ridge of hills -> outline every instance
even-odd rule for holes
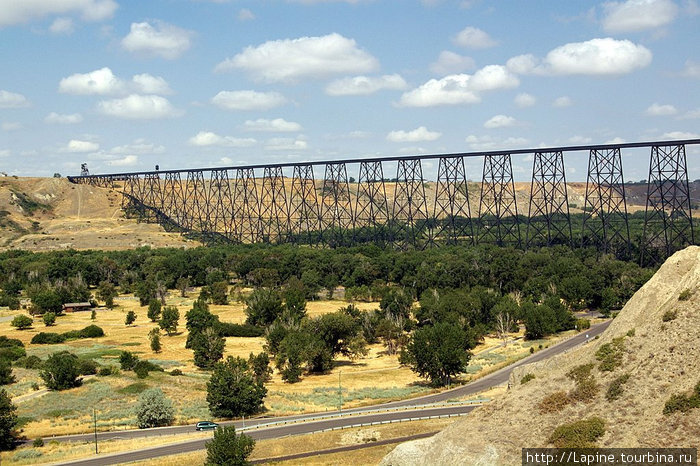
[[[457,464],[506,465],[521,464],[521,448],[583,445],[560,442],[554,433],[558,426],[596,418],[602,419],[603,433],[596,440],[583,442],[585,446],[658,448],[663,447],[697,447],[700,440],[700,408],[666,413],[668,402],[689,396],[700,387],[700,271],[700,246],[691,246],[670,257],[650,280],[631,298],[601,337],[571,351],[541,362],[525,365],[513,371],[506,395],[472,412],[433,437],[401,444],[386,456],[380,464],[387,466],[430,464],[449,465]]]
[[[104,249],[109,250],[130,249],[142,246],[161,247],[193,247],[202,244],[177,234],[167,232],[157,224],[139,223],[136,219],[126,218],[121,208],[121,194],[116,190],[80,184],[72,184],[65,178],[23,178],[7,176],[0,178],[0,250],[21,249],[40,251],[68,249]],[[628,213],[633,213],[645,209],[646,195],[646,185],[639,183],[626,184]],[[585,202],[586,182],[571,182],[567,184],[568,200],[571,213],[581,213]],[[526,213],[530,197],[531,183],[517,182],[515,186],[517,202],[521,213]],[[478,213],[479,205],[480,183],[469,182],[468,187],[472,217]],[[435,182],[425,182],[427,204],[432,207],[435,197]],[[700,179],[690,183],[691,198],[696,199],[700,196]],[[387,195],[390,200],[395,190],[394,183],[386,182]],[[698,207],[694,206],[696,216]]]

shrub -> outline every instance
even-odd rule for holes
[[[593,364],[586,364],[575,367],[567,373],[567,376],[575,381],[575,388],[571,391],[569,395],[572,400],[585,402],[589,402],[597,395],[599,387],[591,373],[594,366]]]
[[[160,388],[151,388],[143,392],[140,396],[136,409],[137,423],[139,428],[147,428],[167,426],[172,424],[174,420],[174,409],[172,401],[166,397]]]
[[[141,363],[144,361],[138,361],[134,367],[133,370],[137,376],[138,378],[142,379],[148,377],[149,371],[147,366]]]
[[[527,373],[526,375],[522,377],[520,383],[521,385],[526,383],[534,379],[535,379],[535,375],[531,373]]]
[[[693,392],[689,395],[681,394],[673,394],[665,404],[663,411],[663,414],[668,415],[677,411],[685,413],[695,408],[700,408],[700,382],[694,388]]]
[[[97,375],[102,376],[109,376],[114,374],[116,369],[111,366],[105,366],[100,368],[97,374]]]
[[[178,369],[173,369],[170,373],[171,376],[179,376],[183,375],[183,374],[182,370]]]
[[[562,425],[556,428],[550,437],[548,441],[558,448],[593,448],[597,439],[605,433],[605,421],[597,416],[590,418]]]
[[[8,385],[14,383],[16,379],[12,374],[12,369],[10,361],[4,359],[0,359],[0,385]]]
[[[19,330],[27,329],[31,327],[33,323],[33,319],[27,315],[22,314],[15,316],[11,322],[11,325]]]
[[[663,314],[662,319],[663,322],[669,322],[675,320],[677,317],[677,310],[673,309],[675,310],[668,310]]]
[[[563,391],[558,391],[550,394],[544,397],[538,405],[539,413],[558,413],[567,405],[572,401],[568,394]]]
[[[591,324],[589,319],[581,318],[583,319],[577,319],[576,322],[575,327],[578,332],[591,328]]]
[[[82,380],[78,379],[79,374],[79,368],[78,357],[75,355],[66,351],[53,353],[46,361],[44,365],[44,369],[40,374],[46,385],[51,390],[62,390],[72,388],[80,385]]]
[[[137,356],[132,353],[128,351],[122,351],[119,358],[120,366],[122,370],[132,370],[136,364],[140,360]]]
[[[56,314],[53,312],[46,312],[42,317],[43,323],[44,321],[45,326],[51,326],[55,324],[56,318]]]
[[[236,434],[235,426],[231,425],[217,428],[215,432],[212,440],[206,443],[207,454],[206,461],[206,465],[244,465],[249,464],[247,459],[254,449],[255,441],[250,437],[244,434]]]
[[[9,361],[14,361],[19,359],[25,356],[26,352],[24,348],[24,344],[18,339],[12,339],[2,335],[0,338],[0,359],[5,359]]]
[[[35,448],[39,448],[44,446],[44,442],[42,438],[37,438],[32,442],[32,446]]]
[[[622,364],[622,358],[624,351],[624,337],[617,337],[612,340],[612,342],[604,344],[596,351],[596,359],[601,362],[598,368],[602,371],[612,371]]]
[[[32,337],[31,342],[33,344],[55,344],[62,343],[66,340],[65,335],[51,332],[40,332]]]
[[[99,366],[94,360],[90,359],[78,359],[78,370],[81,375],[93,375],[98,373]]]
[[[678,299],[680,301],[685,301],[689,300],[692,296],[693,295],[693,291],[690,289],[685,289],[679,294]]]
[[[623,385],[629,380],[631,374],[625,374],[617,378],[612,381],[606,392],[606,399],[609,401],[613,401],[619,399],[622,395],[624,391]]]
[[[626,334],[626,336],[630,337],[634,337],[636,333],[635,328],[631,328]]]
[[[222,337],[259,337],[263,335],[266,330],[263,328],[248,324],[239,324],[224,322],[219,322],[217,329]]]
[[[129,310],[127,314],[125,320],[125,325],[129,326],[130,325],[134,323],[136,319],[136,315],[134,311],[133,310]]]
[[[20,367],[27,369],[38,369],[42,368],[43,364],[42,360],[38,357],[34,355],[30,355],[17,359],[14,364],[15,366]]]
[[[16,414],[16,407],[12,402],[10,397],[4,389],[0,389],[0,451],[9,449],[13,447],[17,437],[18,418]]]
[[[86,327],[80,330],[80,338],[96,338],[101,337],[105,335],[103,329],[93,324]]]

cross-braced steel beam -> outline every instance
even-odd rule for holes
[[[319,240],[319,234],[321,230],[321,226],[319,213],[318,200],[313,172],[313,166],[309,164],[294,167],[290,198],[289,199],[289,210],[290,228],[293,240],[310,244],[316,244]]]
[[[434,240],[437,244],[443,243],[452,244],[464,243],[469,244],[474,244],[474,235],[469,202],[469,196],[464,159],[460,157],[441,157],[439,161],[434,208],[435,227]]]
[[[411,247],[422,249],[429,245],[431,241],[430,225],[428,223],[428,217],[427,202],[421,164],[420,159],[414,160],[399,160],[397,168],[397,179],[395,187],[391,234],[395,247],[403,250]]]
[[[234,231],[238,241],[244,243],[252,243],[258,241],[260,237],[260,215],[258,194],[254,170],[249,168],[241,168],[236,170],[236,178],[234,182],[233,201],[233,215],[236,226]]]
[[[651,152],[646,205],[642,252],[642,263],[659,263],[676,251],[694,242],[694,234],[691,210],[689,185],[687,169],[685,145],[657,145],[651,147]]]
[[[512,165],[510,153],[502,155],[485,155],[482,180],[479,214],[479,224],[478,243],[490,243],[501,245],[521,246],[521,239],[514,182],[512,172]]]
[[[227,169],[221,169],[217,170],[212,170],[209,186],[208,209],[208,226],[209,232],[220,234],[231,240],[239,239],[236,236],[234,217],[234,209],[229,177]]]
[[[526,248],[541,245],[567,244],[572,246],[572,234],[568,203],[563,154],[560,150],[556,152],[536,152],[534,156],[526,240]]]
[[[582,247],[592,246],[606,253],[612,253],[619,257],[628,257],[630,249],[630,236],[621,153],[619,148],[599,150],[595,149],[591,150],[589,155],[588,172],[586,187],[582,233]]]
[[[262,185],[260,199],[260,213],[262,241],[269,242],[282,242],[287,241],[290,232],[289,228],[289,213],[285,185],[285,179],[283,175],[282,167],[265,167],[263,175]]]
[[[389,222],[389,212],[382,163],[361,161],[359,166],[358,183],[355,212],[355,240],[361,242],[373,241],[383,245],[388,239],[386,229]]]
[[[183,205],[184,209],[183,222],[184,227],[188,230],[203,232],[207,232],[207,218],[208,214],[207,193],[207,188],[202,170],[188,170],[184,188],[183,189]]]
[[[327,163],[325,167],[325,174],[323,182],[321,205],[322,241],[333,247],[348,245],[352,238],[353,216],[346,164]]]

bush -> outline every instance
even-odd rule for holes
[[[173,369],[170,373],[171,376],[179,376],[183,375],[183,374],[182,370],[178,369]]]
[[[662,319],[663,322],[669,322],[675,320],[677,317],[677,310],[673,309],[675,310],[668,310],[663,314]]]
[[[624,351],[624,337],[617,337],[612,340],[612,342],[604,344],[596,351],[596,359],[601,362],[598,368],[602,371],[612,371],[621,365]]]
[[[548,441],[558,448],[594,448],[596,440],[605,433],[605,421],[597,416],[590,418],[562,425],[556,428],[550,437]]]
[[[218,322],[217,329],[222,337],[259,337],[263,335],[266,330],[263,328],[248,324],[240,324],[224,322]]]
[[[15,366],[20,367],[27,369],[41,369],[43,365],[42,360],[38,357],[34,355],[25,356],[16,360],[14,364]]]
[[[80,375],[78,357],[75,355],[66,351],[53,353],[46,361],[44,365],[44,369],[40,374],[46,385],[51,390],[62,390],[71,388],[81,385],[81,380],[77,378]]]
[[[167,426],[172,424],[174,420],[174,409],[172,401],[166,397],[160,388],[151,388],[141,393],[136,409],[137,423],[139,428],[147,428]]]
[[[522,377],[520,383],[521,385],[526,383],[534,379],[535,379],[535,375],[531,373],[527,373],[526,375]]]
[[[45,326],[51,326],[55,324],[56,318],[56,314],[53,312],[46,312],[42,317],[43,323],[44,321]]]
[[[33,319],[27,315],[22,314],[15,316],[11,322],[11,325],[19,330],[27,329],[31,327],[33,323]]]
[[[624,391],[623,385],[629,380],[631,374],[625,374],[613,380],[608,388],[606,392],[606,399],[609,401],[613,401],[619,399],[622,395]]]
[[[131,352],[127,351],[122,351],[119,358],[120,366],[122,370],[132,370],[136,364],[139,360],[139,358]]]
[[[44,442],[42,438],[37,438],[32,442],[32,446],[35,448],[39,448],[44,446]]]
[[[668,415],[674,412],[679,411],[685,413],[691,410],[691,409],[700,408],[700,381],[694,388],[693,392],[689,396],[684,394],[673,394],[666,403],[663,410],[663,414]]]
[[[689,300],[692,296],[693,295],[693,291],[690,289],[684,289],[679,295],[678,300],[681,301],[685,301]]]
[[[18,434],[17,430],[18,424],[18,418],[16,414],[16,407],[12,402],[10,397],[4,389],[0,389],[0,451],[7,450],[13,448]]]
[[[105,366],[100,368],[97,374],[97,375],[102,376],[109,376],[115,374],[115,371],[117,371],[117,369],[111,366]]]
[[[24,344],[18,339],[12,339],[2,335],[0,338],[0,359],[5,359],[9,361],[14,361],[19,359],[25,356],[26,352],[24,348]]]
[[[599,388],[591,372],[594,366],[593,364],[579,365],[567,373],[567,376],[575,381],[575,388],[570,392],[569,396],[572,400],[586,402],[592,401],[598,393]]]
[[[235,426],[231,425],[217,428],[214,433],[213,439],[206,443],[207,454],[206,461],[206,465],[244,465],[249,464],[247,459],[254,449],[255,441],[250,437],[244,434],[236,434]]]
[[[99,366],[94,360],[90,359],[78,359],[78,370],[81,375],[93,375],[98,373]]]
[[[545,396],[542,400],[538,405],[538,408],[541,414],[548,413],[558,413],[567,405],[572,401],[568,394],[563,391],[557,391]]]
[[[66,340],[65,335],[51,332],[40,332],[32,337],[31,342],[33,344],[57,344],[62,343]]]
[[[575,327],[578,332],[582,331],[590,328],[591,326],[590,320],[585,318],[583,319],[577,319],[576,322]]]
[[[162,372],[165,370],[160,366],[145,360],[137,360],[133,367],[133,370],[139,378],[144,378],[148,376],[148,373],[154,371]]]
[[[10,361],[4,359],[0,359],[0,385],[8,385],[14,383],[16,380],[12,373],[12,369]]]
[[[66,332],[62,334],[66,340],[79,339],[92,338],[96,338],[104,336],[104,332],[102,328],[93,324],[86,327],[80,330],[74,330]]]
[[[137,316],[133,310],[129,310],[127,314],[125,320],[125,325],[129,326],[135,322]]]

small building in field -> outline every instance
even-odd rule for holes
[[[85,311],[90,310],[92,307],[90,302],[79,302],[75,303],[66,303],[62,305],[63,312],[68,312]]]

